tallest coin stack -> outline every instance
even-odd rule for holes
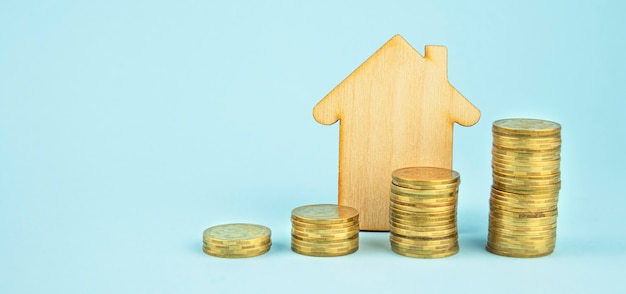
[[[493,144],[492,155],[493,183],[491,191],[488,240],[486,249],[495,254],[513,257],[536,257],[548,255],[554,251],[556,236],[557,203],[561,184],[560,173],[561,126],[555,122],[533,119],[504,119],[493,122]]]

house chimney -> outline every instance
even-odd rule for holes
[[[447,48],[444,46],[425,46],[425,58],[426,60],[435,64],[437,68],[445,73],[446,78],[447,76]]]

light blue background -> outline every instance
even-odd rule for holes
[[[622,1],[315,1],[89,1],[4,1],[0,2],[0,293],[118,293],[321,292],[457,291],[472,292],[620,292],[626,249],[624,175],[626,129],[623,124],[626,38],[625,6]],[[411,259],[391,253],[386,233],[362,233],[359,252],[340,258],[313,258],[289,251],[290,210],[300,205],[336,202],[338,149],[338,125],[324,126],[313,121],[312,108],[319,100],[385,42],[398,32],[423,54],[424,45],[446,45],[449,50],[449,81],[483,112],[479,124],[469,128],[455,126],[454,167],[462,176],[458,215],[460,253],[450,258],[431,260]],[[491,123],[499,118],[530,117],[557,121],[563,125],[562,180],[556,251],[548,257],[533,259],[504,258],[486,252],[490,174]],[[272,228],[274,245],[268,254],[252,259],[218,259],[201,252],[201,231],[210,226],[231,222],[261,223]]]

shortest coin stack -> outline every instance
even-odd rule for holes
[[[203,251],[208,254],[213,256],[227,258],[239,258],[252,257],[264,254],[270,250],[271,244],[271,233],[270,229],[261,225],[237,223],[235,224],[227,224],[211,227],[205,230],[203,234]]]
[[[340,256],[350,254],[358,250],[359,234],[358,210],[350,207],[331,204],[319,204],[317,205],[309,205],[296,208],[292,212],[291,218],[292,224],[291,247],[294,252],[305,255],[325,257]]]
[[[410,167],[396,170],[392,173],[392,178],[390,202],[390,240],[392,250],[401,255],[418,258],[440,258],[455,255],[459,251],[456,218],[457,199],[460,176],[456,171],[442,168],[428,167]]]

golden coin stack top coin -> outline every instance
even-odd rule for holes
[[[254,257],[265,253],[269,251],[271,246],[271,233],[270,229],[261,225],[237,223],[235,224],[227,224],[211,227],[205,230],[203,234],[203,251],[208,254],[216,257],[233,258]]]
[[[390,199],[390,240],[392,250],[401,255],[420,258],[439,258],[453,255],[458,252],[458,235],[456,221],[456,213],[458,190],[460,182],[460,175],[455,171],[441,168],[429,167],[409,167],[396,170],[392,172],[392,181]]]
[[[556,122],[534,119],[502,119],[494,122],[492,127],[493,137],[492,159],[493,185],[491,189],[488,239],[486,249],[495,254],[513,257],[538,257],[548,255],[554,251],[556,235],[557,202],[561,183],[560,170],[561,126]]]
[[[358,251],[359,223],[358,219],[359,215],[357,210],[350,207],[331,204],[318,204],[303,206],[293,209],[291,216],[292,226],[291,248],[295,252],[303,255],[328,257],[345,255]]]

